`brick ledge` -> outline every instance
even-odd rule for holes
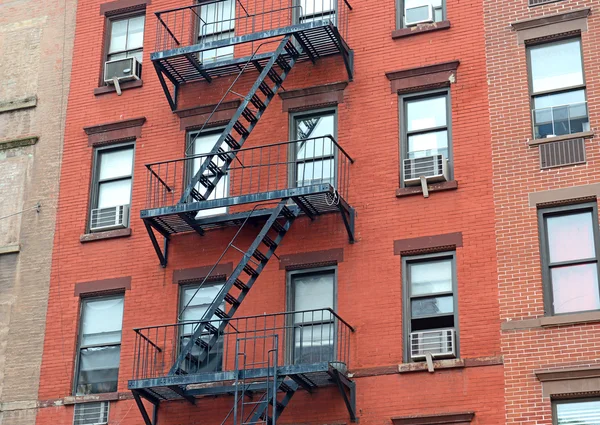
[[[425,33],[440,30],[447,29],[451,27],[450,20],[445,20],[443,21],[437,22],[430,24],[425,24],[419,25],[415,27],[404,28],[398,29],[393,31],[391,35],[392,39],[397,39],[406,37]]]
[[[570,325],[584,324],[594,322],[600,322],[600,311],[592,311],[594,312],[575,313],[553,316],[546,316],[528,319],[520,319],[501,322],[501,327],[502,331],[517,330],[521,330],[533,328],[543,328]]]
[[[428,185],[429,192],[438,192],[450,190],[454,190],[458,189],[458,182],[455,180],[450,181]],[[422,194],[422,190],[421,186],[414,186],[401,188],[396,189],[396,197],[400,198],[401,197]]]
[[[91,242],[101,240],[119,238],[123,237],[127,237],[131,235],[131,228],[126,228],[124,229],[120,229],[103,232],[92,233],[82,234],[80,237],[80,242],[83,243]]]
[[[584,139],[593,138],[595,133],[592,130],[587,132],[582,132],[559,136],[552,137],[540,139],[531,139],[527,141],[528,145],[531,147],[537,146],[543,144],[561,141],[582,138]]]

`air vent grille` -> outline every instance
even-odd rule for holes
[[[107,424],[108,420],[109,402],[99,402],[97,403],[88,403],[76,404],[74,410],[74,416],[73,425],[94,425]]]
[[[585,162],[585,144],[584,139],[580,138],[575,139],[541,144],[539,147],[540,157],[540,168],[544,169],[583,163]]]

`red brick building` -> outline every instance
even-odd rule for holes
[[[476,1],[282,1],[278,0],[201,2],[149,0],[119,0],[108,3],[79,1],[39,402],[38,424],[96,423],[127,424],[266,423],[275,419],[283,423],[443,424],[450,423],[501,424],[505,416],[496,264],[492,153],[488,107],[483,3]]]
[[[600,344],[598,337],[598,283],[596,258],[598,250],[597,195],[599,158],[598,141],[596,137],[599,84],[596,64],[598,60],[598,28],[600,22],[594,12],[598,1],[485,1],[485,19],[493,161],[500,305],[502,324],[502,343],[505,366],[507,424],[522,424],[591,423],[598,423],[600,407],[597,397],[600,386],[597,375]]]

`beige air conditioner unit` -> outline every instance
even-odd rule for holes
[[[91,231],[104,231],[122,228],[127,228],[129,223],[129,205],[121,205],[117,206],[104,208],[92,209],[91,213],[90,228]]]
[[[140,79],[141,71],[141,65],[134,56],[129,58],[113,60],[105,62],[104,73],[104,82],[108,84],[115,84],[115,80],[120,83]]]
[[[428,352],[434,359],[455,358],[456,356],[455,329],[451,328],[447,329],[443,329],[428,331],[412,332],[410,335],[410,352],[412,360],[425,360]]]
[[[74,412],[73,425],[108,425],[108,420],[109,402],[99,402],[97,403],[84,403],[75,405]]]
[[[441,154],[434,155],[416,158],[411,158],[403,160],[403,172],[404,182],[406,186],[420,185],[421,177],[424,177],[428,183],[435,183],[449,180],[448,160]]]
[[[434,13],[433,6],[430,0],[410,1],[406,0],[405,3],[405,26],[411,26],[424,23],[430,23],[434,22]]]

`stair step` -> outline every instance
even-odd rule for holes
[[[194,341],[195,345],[201,346],[200,347],[203,349],[207,349],[208,347],[208,343],[204,340],[202,338],[198,338]]]
[[[280,68],[286,72],[288,72],[291,68],[290,64],[289,64],[285,58],[281,57],[279,57],[276,62],[279,66]]]
[[[268,235],[265,235],[262,241],[266,246],[270,248],[274,248],[278,246],[276,242],[271,239]]]
[[[279,233],[284,232],[285,230],[285,229],[277,220],[273,223],[272,227]]]
[[[215,315],[221,319],[230,319],[231,317],[224,311],[218,308],[217,308],[215,312]]]
[[[268,260],[266,256],[263,253],[257,249],[256,249],[252,255],[253,257],[262,262],[263,262]]]
[[[283,382],[282,382],[279,387],[282,391],[287,393],[288,392],[294,391],[287,383]]]
[[[254,94],[251,98],[250,102],[258,109],[260,110],[264,110],[266,107],[265,103],[260,99],[257,94]]]
[[[281,212],[283,216],[289,219],[294,219],[296,216],[292,210],[291,210],[286,206],[284,206]]]
[[[274,95],[274,93],[272,89],[263,81],[260,85],[259,87],[261,91],[265,96],[269,97],[273,97]]]
[[[218,329],[211,323],[206,323],[205,326],[206,331],[207,331],[212,334],[216,334],[218,331]]]
[[[286,52],[291,56],[294,58],[296,58],[300,56],[300,53],[296,48],[293,43],[288,43],[285,47]],[[302,34],[301,34],[302,36],[304,35]]]
[[[255,123],[258,122],[258,118],[256,116],[253,111],[248,108],[246,108],[242,111],[242,115],[247,121],[251,123]]]
[[[283,81],[280,75],[272,68],[268,71],[267,75],[274,83],[279,85],[283,83]]]
[[[225,175],[226,173],[216,164],[211,160],[209,164],[208,165],[208,170],[215,175]]]
[[[190,191],[190,196],[197,201],[204,201],[205,199],[203,195],[198,192],[199,191],[195,189],[197,188],[192,188],[191,193]]]
[[[242,125],[239,121],[236,121],[236,122],[233,127],[235,131],[243,137],[248,137],[250,133],[247,128]]]
[[[240,305],[240,301],[232,295],[229,293],[228,292],[225,296],[225,301],[231,305],[235,307],[237,307]]]
[[[235,150],[240,149],[241,146],[237,140],[236,141],[230,133],[224,140],[225,142],[230,148]],[[234,127],[235,129],[235,124]]]
[[[249,265],[245,265],[243,269],[244,272],[251,276],[258,276],[259,274],[256,270]]]
[[[247,285],[242,281],[239,278],[235,280],[234,285],[235,286],[239,289],[245,291],[246,291],[249,289]]]
[[[219,148],[218,151],[217,155],[221,160],[226,161],[227,161],[234,158],[231,156],[234,154],[229,153],[221,148]]]
[[[202,175],[199,180],[200,183],[204,186],[209,189],[214,189],[215,186],[211,179],[207,176],[206,175]]]

